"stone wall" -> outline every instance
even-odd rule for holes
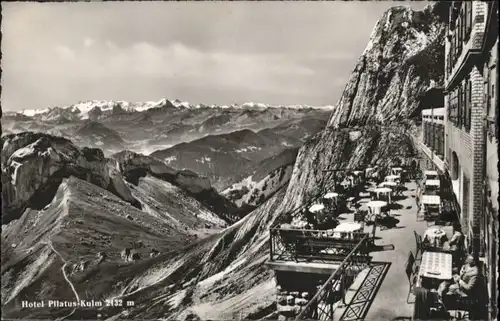
[[[474,253],[479,254],[480,236],[480,222],[484,214],[483,207],[484,157],[484,119],[485,115],[484,104],[484,87],[483,78],[481,73],[475,65],[470,75],[472,84],[471,110],[471,136],[473,143],[473,162],[472,166],[473,170],[473,174],[471,178],[472,200],[471,208],[472,218],[472,225],[471,223],[473,238],[472,243]]]
[[[309,292],[288,291],[284,290],[278,284],[277,289],[277,308],[279,316],[279,320],[294,319],[303,310],[310,300],[314,294]]]

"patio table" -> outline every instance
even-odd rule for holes
[[[427,176],[438,176],[438,172],[437,171],[427,170],[428,171],[424,171],[424,175]]]
[[[339,194],[335,192],[329,192],[323,196],[323,199],[326,206],[331,210],[337,205],[338,201]]]
[[[422,255],[422,257],[418,275],[420,275],[418,279],[420,282],[421,277],[431,278],[441,280],[448,280],[452,279],[452,255],[449,253],[426,251]]]
[[[426,180],[425,183],[426,186],[430,186],[439,187],[440,185],[440,181],[438,180],[434,180],[435,179],[431,180]]]
[[[391,188],[383,187],[379,187],[381,188],[377,188],[373,191],[377,193],[377,198],[379,198],[379,196],[381,193],[387,195],[390,204],[391,202],[392,204],[392,198],[391,200],[392,194],[392,190]]]
[[[438,172],[436,171],[425,171],[424,174],[425,180],[434,180],[439,178]]]
[[[383,182],[379,185],[382,187],[388,186],[392,188],[393,187],[399,186],[398,185],[398,183],[390,181],[389,182],[387,181],[385,182]]]
[[[341,237],[341,232],[348,233],[349,237],[352,238],[352,232],[356,232],[361,230],[363,226],[359,223],[353,222],[343,222],[333,229],[334,233],[334,237]]]
[[[316,213],[323,210],[324,209],[324,205],[319,203],[317,204],[312,205],[309,209],[310,212],[315,213]]]
[[[385,206],[387,206],[387,202],[383,201],[371,201],[367,203],[367,205],[372,212],[377,215],[380,215],[381,213],[381,208]]]
[[[442,247],[444,243],[444,242],[447,238],[447,234],[445,230],[440,226],[430,226],[425,230],[423,239],[429,241],[432,246],[438,247]]]
[[[384,179],[389,182],[394,181],[398,179],[400,179],[400,175],[389,175]]]
[[[391,171],[394,175],[400,175],[403,170],[401,167],[393,167]]]
[[[442,203],[441,202],[440,196],[436,195],[422,195],[422,204],[427,205],[434,205],[438,206]]]
[[[325,199],[336,199],[339,195],[338,193],[334,192],[330,192],[326,194],[322,197]]]

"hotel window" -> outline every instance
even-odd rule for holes
[[[471,84],[470,80],[466,80],[465,85],[464,106],[464,126],[466,131],[468,132],[470,131],[471,119]]]
[[[463,35],[463,12],[461,9],[460,13],[458,29],[457,28],[458,34],[458,49],[457,56],[461,56],[460,55],[462,51]]]
[[[445,140],[444,142],[445,136],[445,130],[444,125],[440,125],[440,141],[441,143],[440,154],[443,158],[444,157],[445,151]],[[443,118],[442,115],[441,118]]]
[[[462,100],[462,89],[461,84],[460,87],[458,89],[458,99],[457,103],[458,115],[458,121],[457,125],[460,129],[461,128],[463,123],[463,119]]]
[[[455,121],[454,122],[455,126],[458,126],[458,90],[456,89],[455,88],[453,101],[454,111],[454,117]]]
[[[466,19],[465,18],[466,23],[465,36],[464,34],[465,41],[468,41],[470,37],[472,26],[472,7],[473,3],[471,2],[464,2],[465,5]]]
[[[470,197],[469,193],[470,185],[470,181],[468,177],[464,175],[463,178],[463,183],[462,187],[463,193],[463,204],[462,215],[462,219],[467,223],[466,226],[469,226],[468,222],[469,220],[469,201]]]
[[[463,127],[467,128],[467,113],[468,115],[467,108],[467,90],[468,86],[467,84],[467,80],[463,83],[462,88],[463,92],[462,93],[462,100],[463,118],[462,116],[463,122]]]
[[[454,91],[453,90],[450,94],[450,102],[449,100],[450,108],[450,121],[455,125],[457,125],[457,119],[456,100],[456,92]]]

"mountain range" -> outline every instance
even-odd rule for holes
[[[324,128],[327,121],[320,114],[286,121],[277,126],[255,132],[249,129],[235,131],[227,134],[211,135],[192,141],[176,145],[167,149],[155,151],[151,156],[163,160],[171,166],[178,169],[186,168],[208,177],[216,189],[221,191],[247,176],[258,163],[278,155],[289,148],[297,148]]]
[[[318,119],[327,119],[331,111],[331,106],[320,107],[291,106],[285,107],[248,103],[240,105],[222,106],[194,106],[174,100],[163,99],[157,102],[135,103],[108,101],[92,101],[79,103],[71,106],[18,112],[5,112],[2,118],[2,126],[5,134],[27,131],[42,132],[71,139],[80,147],[92,147],[102,149],[107,156],[125,149],[145,154],[164,149],[180,143],[187,142],[210,135],[218,135],[246,129],[257,131],[278,126],[294,120],[309,119],[315,123]]]

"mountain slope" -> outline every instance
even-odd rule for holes
[[[150,155],[166,162],[171,166],[178,169],[186,168],[209,177],[215,188],[220,191],[224,190],[233,184],[247,177],[258,167],[258,163],[279,154],[289,148],[297,148],[303,143],[324,128],[327,122],[324,118],[322,119],[317,115],[310,115],[302,118],[287,120],[277,126],[268,128],[255,132],[247,129],[219,135],[212,135],[193,141],[179,144],[167,149],[156,151]],[[278,157],[273,162],[283,158]]]
[[[240,207],[249,205],[255,207],[261,204],[265,201],[277,191],[287,184],[291,176],[296,157],[298,152],[298,147],[291,149],[287,149],[278,155],[269,158],[262,161],[255,165],[249,176],[234,184],[222,192],[223,195]]]
[[[86,146],[97,148],[101,148],[107,150],[120,150],[124,148],[125,143],[119,133],[111,129],[96,121],[88,120],[78,127],[74,133],[72,139],[76,144]]]
[[[202,203],[205,207],[215,213],[227,222],[232,222],[241,211],[235,207],[236,206],[222,196],[212,187],[210,182],[206,177],[200,176],[193,172],[188,170],[182,170],[178,171],[173,169],[162,162],[152,157],[143,155],[128,151],[125,151],[112,155],[111,158],[116,161],[118,167],[128,181],[137,186],[140,178],[150,175],[170,183],[180,188],[191,197]]]

